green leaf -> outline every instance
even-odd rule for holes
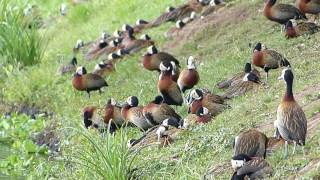
[[[27,151],[29,153],[35,153],[37,150],[37,145],[36,145],[30,140],[26,140],[23,142],[23,146],[26,152]]]

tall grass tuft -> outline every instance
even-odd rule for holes
[[[76,134],[78,138],[81,137],[82,145],[74,149],[74,150],[71,154],[67,155],[67,159],[76,165],[79,165],[81,170],[85,169],[88,176],[93,179],[110,179],[125,180],[130,179],[131,169],[131,165],[134,159],[135,155],[134,153],[130,153],[129,149],[127,147],[127,136],[125,130],[120,130],[116,132],[116,135],[112,135],[106,131],[104,134],[93,134],[83,129],[76,129],[72,128]]]
[[[45,49],[42,36],[39,33],[36,28],[25,23],[24,18],[23,11],[20,7],[10,4],[8,0],[1,0],[0,3],[0,56],[4,59],[6,63],[15,64],[26,65],[33,65],[41,61],[41,59],[43,56]]]

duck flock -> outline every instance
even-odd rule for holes
[[[307,127],[307,120],[304,112],[295,99],[293,93],[293,86],[294,74],[292,70],[293,65],[279,52],[269,49],[263,43],[256,43],[252,53],[251,62],[244,65],[244,70],[221,82],[217,83],[217,87],[224,90],[223,95],[217,95],[204,88],[194,88],[200,80],[195,58],[191,56],[187,59],[187,66],[183,70],[179,61],[174,55],[158,50],[153,40],[145,33],[139,40],[135,36],[144,30],[159,26],[166,22],[176,22],[176,27],[171,28],[165,35],[170,38],[174,36],[192,21],[200,21],[210,14],[218,11],[222,8],[227,8],[226,3],[221,0],[191,0],[185,4],[175,7],[168,7],[166,11],[153,21],[138,20],[134,26],[124,24],[121,31],[117,31],[111,36],[104,31],[101,37],[94,41],[86,43],[79,39],[73,49],[74,57],[70,64],[60,68],[61,74],[76,71],[71,82],[75,90],[88,92],[89,98],[92,91],[98,91],[102,93],[101,89],[108,86],[105,78],[115,70],[115,64],[120,62],[128,55],[140,52],[142,50],[146,51],[142,58],[143,70],[160,72],[157,86],[159,94],[145,106],[139,105],[139,99],[135,96],[128,97],[122,106],[114,99],[109,99],[104,107],[87,106],[83,110],[84,124],[86,128],[96,128],[100,130],[106,129],[111,133],[115,133],[117,129],[129,126],[139,128],[144,133],[140,138],[129,140],[128,144],[129,148],[146,145],[153,142],[165,146],[172,143],[174,138],[180,132],[198,124],[209,122],[225,110],[231,108],[225,101],[243,95],[250,91],[255,91],[261,88],[268,88],[268,74],[270,70],[282,68],[282,75],[278,78],[283,80],[286,86],[286,90],[277,110],[277,118],[274,122],[275,132],[274,137],[269,138],[263,133],[255,129],[244,131],[235,137],[231,164],[235,171],[231,179],[243,179],[247,176],[251,179],[264,178],[272,175],[272,168],[266,160],[266,149],[272,138],[284,141],[284,158],[288,157],[288,144],[294,144],[293,155],[297,145],[304,146],[306,141]],[[269,20],[280,24],[284,27],[286,39],[304,35],[308,36],[318,31],[320,27],[307,19],[306,14],[318,15],[320,11],[320,0],[297,0],[296,6],[278,3],[274,0],[268,0],[264,1],[263,15]],[[96,65],[92,72],[87,72],[85,67],[77,67],[77,54],[83,54],[85,59],[90,61],[99,59],[103,61]],[[184,104],[188,106],[188,117],[182,118],[175,110]],[[264,69],[266,79],[263,83],[260,73],[256,68]]]

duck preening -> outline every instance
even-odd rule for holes
[[[104,108],[104,118],[103,118],[105,123],[108,124],[111,120],[115,125],[116,123],[117,127],[121,127],[125,125],[127,125],[127,120],[126,122],[122,116],[121,111],[122,106],[121,106],[112,98],[108,100]]]
[[[281,24],[285,24],[291,19],[307,19],[305,15],[298,9],[292,5],[288,4],[282,4],[280,3],[276,4],[277,0],[267,0],[264,7],[263,12],[265,17],[272,21],[273,21],[277,22]]]
[[[110,122],[105,121],[103,114],[103,110],[98,108],[95,106],[88,106],[83,109],[83,116],[84,124],[85,128],[95,128],[100,130],[100,132],[105,132],[106,129],[108,129],[108,132],[113,133],[114,133],[119,126],[118,126],[113,122],[112,121]]]
[[[294,146],[293,155],[295,152],[296,146],[297,144],[303,146],[305,145],[307,130],[307,120],[304,112],[295,100],[293,93],[293,82],[294,76],[292,70],[289,68],[287,68],[282,71],[282,75],[278,78],[285,81],[286,85],[286,91],[284,96],[278,108],[277,113],[277,119],[274,124],[276,128],[276,134],[279,134],[285,141],[285,159],[288,155],[288,142],[293,142]]]
[[[169,62],[161,62],[159,68],[161,71],[159,78],[158,85],[158,90],[164,100],[163,102],[169,105],[173,105],[180,106],[183,104],[183,97],[181,93],[181,91],[178,85],[173,79],[173,67],[171,63]]]
[[[266,158],[266,152],[268,141],[268,139],[266,135],[259,131],[255,129],[251,129],[240,133],[239,135],[235,137],[233,151],[234,149],[234,151],[233,155],[236,156],[240,154],[245,154],[251,157],[257,157]]]
[[[286,24],[285,28],[286,32],[285,35],[287,39],[292,38],[304,35],[310,35],[315,33],[319,31],[320,27],[314,23],[310,22],[299,22],[298,24],[294,25],[293,25],[292,21],[288,21]]]
[[[271,176],[272,176],[273,170],[271,166],[265,159],[258,157],[249,157],[248,155],[244,154],[240,154],[235,156],[231,159],[231,163],[232,167],[235,171],[232,177],[231,176],[231,180],[244,180],[246,177],[250,179],[265,179]]]
[[[228,105],[224,104],[224,98],[218,95],[216,95],[210,92],[203,92],[203,91],[199,89],[195,89],[190,92],[191,99],[189,103],[189,113],[196,114],[197,110],[202,107],[203,107],[207,108],[210,114],[215,117],[229,107]]]
[[[276,69],[280,67],[289,67],[291,66],[288,60],[282,55],[276,51],[268,49],[263,50],[262,48],[262,44],[261,43],[257,43],[254,49],[253,54],[252,60],[252,64],[258,67],[263,68],[266,73],[266,81],[268,81],[268,74],[269,70],[274,69]]]
[[[182,70],[177,81],[179,87],[182,92],[184,93],[186,90],[191,89],[199,82],[200,78],[198,73],[196,69],[196,65],[195,64],[194,59],[191,55],[187,60],[187,68]]]
[[[87,70],[82,66],[80,67],[78,67],[72,81],[72,84],[75,89],[79,91],[85,91],[89,94],[88,95],[90,99],[90,92],[93,91],[99,91],[100,93],[102,92],[101,89],[108,86],[107,82],[100,76],[96,74],[88,73],[87,74]]]

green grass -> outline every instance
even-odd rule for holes
[[[109,136],[102,139],[98,133],[89,131],[90,136],[86,134],[87,139],[75,131],[65,130],[69,127],[77,128],[82,131],[81,109],[87,105],[94,105],[103,106],[111,96],[121,102],[131,95],[135,95],[139,97],[141,104],[145,104],[154,98],[157,93],[157,84],[158,74],[146,71],[140,65],[141,56],[142,52],[126,58],[117,65],[115,74],[111,75],[108,81],[109,87],[101,96],[97,93],[93,93],[90,100],[84,93],[74,91],[71,85],[71,75],[57,76],[56,71],[61,63],[67,63],[72,56],[72,49],[77,39],[89,40],[96,39],[101,31],[106,30],[111,33],[125,23],[134,23],[137,18],[149,20],[154,18],[159,14],[169,5],[180,4],[182,0],[177,1],[161,0],[150,1],[138,0],[131,1],[119,0],[100,0],[74,7],[69,6],[69,15],[65,18],[59,16],[57,11],[62,1],[45,3],[41,1],[35,1],[44,17],[55,16],[54,24],[45,29],[38,30],[49,39],[46,52],[41,63],[35,65],[22,70],[13,67],[4,66],[11,70],[0,76],[2,89],[0,94],[6,102],[34,105],[40,108],[55,113],[49,121],[57,123],[60,128],[59,133],[61,140],[61,155],[44,162],[30,175],[35,177],[76,178],[89,178],[92,172],[95,177],[106,177],[69,161],[73,154],[83,150],[85,156],[89,162],[96,161],[100,168],[115,177],[124,178],[115,175],[125,166],[125,172],[138,168],[133,173],[143,179],[198,179],[204,176],[214,166],[228,162],[231,157],[233,138],[242,130],[252,128],[261,123],[274,120],[276,116],[275,112],[285,89],[284,83],[277,80],[281,71],[275,70],[270,73],[270,88],[261,90],[255,94],[251,93],[227,102],[232,106],[231,110],[224,112],[208,124],[199,126],[181,135],[176,142],[167,148],[159,149],[154,147],[143,149],[134,160],[131,166],[121,158],[128,157],[120,152],[125,152],[123,134],[117,134],[114,139]],[[243,8],[250,12],[248,19],[242,19],[237,22],[229,23],[227,18],[217,26],[208,28],[198,33],[187,43],[170,51],[184,64],[186,56],[193,55],[204,62],[198,68],[201,79],[198,87],[206,87],[214,92],[221,93],[214,85],[220,80],[242,70],[244,63],[250,59],[252,50],[247,45],[260,41],[285,55],[291,63],[295,74],[294,93],[300,92],[306,87],[319,82],[320,72],[320,64],[317,56],[319,37],[319,33],[309,37],[301,37],[291,40],[286,40],[278,27],[266,20],[258,10],[262,8],[263,3],[257,0],[251,1],[232,1],[234,8]],[[319,132],[314,139],[308,140],[305,148],[309,152],[304,156],[299,152],[285,161],[282,157],[282,148],[267,158],[276,171],[273,179],[283,179],[294,173],[313,158],[320,155],[319,143]],[[158,28],[146,31],[156,42],[160,48],[168,41],[163,37],[164,31],[175,25],[169,23]],[[101,155],[109,151],[98,152],[94,149],[103,147],[109,148],[122,159],[115,161],[115,156],[111,156],[113,164],[121,164],[121,168],[110,170]],[[142,134],[137,130],[129,128],[125,138],[137,138]],[[97,62],[87,62],[80,57],[79,65],[85,65],[90,71]],[[306,111],[308,118],[315,112],[319,112],[319,105]],[[231,172],[227,170],[217,179],[225,179],[230,178]],[[182,107],[177,110],[183,117],[187,115],[186,107]],[[302,105],[310,103],[311,99],[305,98],[298,103]],[[301,51],[296,47],[304,44]],[[271,136],[273,132],[264,132]],[[93,141],[96,145],[88,142]]]
[[[33,65],[40,62],[43,55],[45,49],[45,45],[42,38],[34,25],[28,26],[30,25],[25,23],[25,18],[22,13],[22,9],[6,0],[0,1],[0,22],[1,20],[0,29],[0,54],[5,62],[10,63],[16,65]]]

